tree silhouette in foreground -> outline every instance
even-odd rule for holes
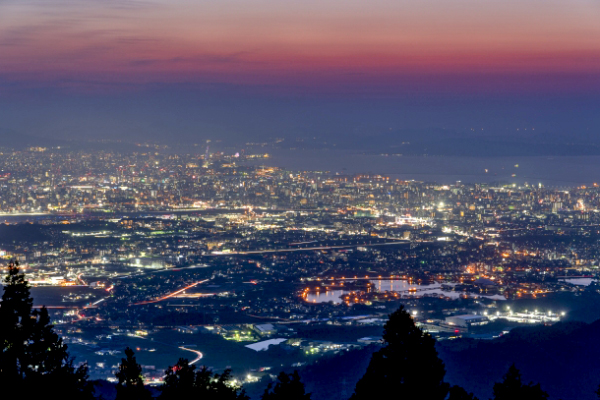
[[[26,371],[21,367],[25,364],[21,360],[27,353],[27,343],[32,331],[32,300],[29,288],[23,274],[19,274],[18,263],[9,263],[8,268],[8,275],[3,279],[4,289],[0,306],[0,342],[2,349],[0,356],[0,384],[4,387],[8,385],[19,385],[23,379]]]
[[[449,389],[449,395],[448,400],[479,400],[475,397],[473,393],[469,393],[463,388],[459,386],[454,386]]]
[[[365,374],[358,382],[351,400],[367,400],[388,398],[392,395],[397,398],[421,398],[429,400],[445,400],[449,390],[449,385],[444,382],[445,368],[435,349],[435,339],[417,327],[408,312],[402,306],[392,314],[384,327],[384,333],[383,337],[385,345],[382,349],[374,353]]]
[[[135,356],[133,350],[128,347],[125,350],[126,358],[122,358],[118,372],[114,373],[118,381],[116,388],[117,391],[116,400],[147,400],[152,398],[148,389],[144,387],[141,366],[138,364]]]
[[[77,368],[73,367],[73,360],[69,355],[67,346],[63,341],[54,331],[46,307],[33,312],[34,325],[26,358],[28,367],[32,369],[28,374],[26,383],[36,389],[42,395],[46,395],[50,390],[50,393],[61,393],[70,399],[93,399],[93,384],[88,381],[88,370],[85,364]]]
[[[228,369],[221,374],[216,374],[204,367],[197,369],[195,365],[190,365],[188,359],[180,358],[176,365],[167,369],[165,373],[164,383],[160,389],[162,393],[159,397],[160,400],[179,400],[183,398],[188,398],[208,400],[250,400],[246,393],[231,382],[231,371]]]
[[[534,385],[533,383],[523,384],[522,381],[520,372],[513,363],[509,368],[508,372],[504,376],[502,382],[495,383],[493,388],[494,400],[547,400],[549,396],[546,392],[541,389],[539,383]]]
[[[261,398],[263,400],[311,400],[311,394],[305,392],[304,384],[301,381],[297,370],[290,374],[282,372],[278,375],[276,384],[274,385],[270,383]]]
[[[29,286],[23,274],[19,272],[18,263],[9,263],[8,268],[8,275],[3,279],[4,291],[0,305],[0,344],[1,348],[0,359],[0,384],[4,387],[8,387],[18,390],[21,397],[30,398],[45,396],[49,393],[60,393],[66,398],[77,400],[93,399],[93,384],[88,382],[87,365],[83,365],[77,368],[73,367],[73,359],[69,357],[67,347],[59,336],[55,333],[46,308],[34,311]]]

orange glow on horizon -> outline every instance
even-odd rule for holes
[[[597,79],[600,68],[600,6],[581,0],[564,3],[529,0],[511,4],[465,0],[458,5],[436,0],[416,2],[381,0],[369,2],[350,0],[341,5],[331,0],[292,1],[283,3],[267,0],[252,4],[238,0],[209,1],[200,3],[184,0],[125,3],[119,1],[104,3],[89,3],[76,7],[63,0],[51,0],[43,4],[14,2],[0,3],[0,14],[10,17],[0,20],[0,73],[11,80],[32,82],[68,79],[99,82],[160,83],[196,82],[205,83],[322,85],[328,83],[343,85],[382,85],[391,80],[411,80],[426,77],[438,77],[443,82],[472,75],[482,75],[501,81],[511,76],[549,74],[580,75],[589,80]]]

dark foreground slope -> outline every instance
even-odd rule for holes
[[[552,399],[566,399],[592,400],[597,398],[594,392],[600,383],[600,320],[588,325],[576,322],[559,323],[549,327],[531,327],[514,329],[511,333],[500,339],[491,341],[462,340],[458,342],[441,343],[438,348],[447,368],[447,380],[477,394],[480,399],[491,398],[493,383],[499,380],[513,362],[521,370],[524,380],[538,382],[550,395]]]
[[[490,341],[467,339],[439,342],[438,350],[447,370],[446,380],[453,385],[459,385],[474,393],[482,400],[491,398],[493,383],[501,380],[513,361],[521,371],[525,382],[539,382],[544,390],[550,394],[550,399],[559,399],[596,400],[595,391],[600,383],[600,320],[590,324],[579,322],[571,322],[559,323],[552,326],[541,326],[516,328],[502,338]],[[372,352],[377,350],[376,345],[324,360],[304,368],[300,372],[308,391],[313,392],[313,400],[347,400],[352,393],[356,383],[364,373],[369,362]],[[255,395],[260,393],[255,387],[251,394]]]
[[[552,326],[541,326],[516,328],[502,338],[488,341],[484,340],[464,339],[439,342],[437,346],[440,355],[446,366],[446,381],[453,385],[459,385],[472,392],[481,400],[492,398],[492,387],[495,382],[500,381],[513,362],[520,369],[525,382],[539,382],[542,388],[549,393],[551,400],[598,400],[595,393],[600,383],[600,320],[589,324],[582,322],[570,322],[558,323]],[[312,392],[312,400],[348,400],[357,382],[365,372],[373,352],[378,350],[380,346],[372,345],[365,348],[322,359],[314,364],[299,369],[308,392]],[[268,383],[264,380],[245,387],[252,399],[259,399]],[[101,387],[99,391],[107,399],[111,398],[111,387]]]

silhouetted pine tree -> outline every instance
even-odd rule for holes
[[[19,272],[17,263],[10,263],[8,276],[4,280],[4,292],[0,306],[0,338],[2,345],[0,380],[12,388],[17,388],[23,398],[45,397],[53,393],[75,400],[93,399],[93,384],[87,381],[87,364],[75,368],[62,339],[55,333],[46,308],[32,312],[32,301],[28,284]]]
[[[469,393],[463,388],[459,386],[454,386],[450,388],[448,400],[479,400],[472,394],[474,393]]]
[[[125,350],[126,358],[122,358],[119,371],[114,374],[118,380],[116,388],[117,391],[116,400],[145,400],[152,399],[149,390],[144,385],[141,366],[138,364],[135,356],[133,350],[128,347]]]
[[[27,353],[24,361],[28,367],[26,378],[27,386],[42,396],[52,393],[59,393],[66,398],[73,399],[93,399],[93,384],[88,381],[88,369],[86,363],[76,368],[73,365],[73,359],[69,356],[67,346],[59,336],[55,333],[51,324],[47,309],[45,307],[32,313],[32,318],[34,322]]]
[[[163,400],[178,400],[184,397],[207,400],[247,400],[249,399],[243,390],[236,386],[231,384],[231,371],[226,369],[222,375],[214,374],[209,370],[202,366],[198,371],[194,365],[190,365],[188,360],[181,358],[176,365],[167,369],[163,384],[160,388],[162,392],[158,399]]]
[[[435,339],[417,327],[408,312],[402,306],[392,314],[384,327],[384,338],[385,347],[373,354],[365,375],[358,382],[351,400],[367,400],[388,398],[392,396],[396,398],[421,398],[429,400],[444,400],[448,393],[448,384],[444,382],[445,368],[435,349]]]
[[[311,400],[311,394],[305,392],[304,384],[301,381],[297,370],[290,374],[282,372],[278,375],[275,387],[271,382],[262,396],[262,400]]]
[[[5,388],[8,383],[12,386],[19,385],[25,376],[21,360],[27,352],[27,344],[33,323],[31,316],[33,304],[28,284],[23,275],[19,273],[18,263],[9,263],[8,268],[8,275],[3,279],[4,291],[0,305],[0,344],[2,348],[0,355],[0,385]]]
[[[530,383],[526,385],[522,383],[520,371],[513,364],[509,368],[508,372],[504,376],[502,382],[495,383],[493,388],[494,400],[545,400],[550,396],[540,388],[540,383],[536,384]]]
[[[249,397],[246,395],[244,390],[238,386],[232,384],[231,369],[227,369],[221,374],[214,374],[204,366],[197,372],[196,379],[196,385],[199,390],[197,393],[200,398],[204,398],[212,400],[249,400]]]
[[[175,366],[168,368],[165,372],[164,384],[160,388],[162,392],[158,399],[165,400],[178,399],[184,396],[191,397],[196,385],[196,376],[195,365],[190,365],[188,359],[180,358]]]

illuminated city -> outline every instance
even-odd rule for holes
[[[323,356],[360,348],[374,342],[389,313],[403,303],[410,309],[417,324],[442,341],[459,337],[500,337],[515,326],[554,323],[568,316],[570,306],[563,299],[597,295],[600,189],[595,184],[568,189],[547,188],[537,184],[441,184],[393,179],[387,176],[293,171],[261,165],[267,154],[247,158],[237,153],[176,154],[158,151],[123,154],[112,152],[74,152],[57,149],[31,149],[3,155],[2,214],[4,236],[1,251],[5,263],[18,259],[34,293],[35,306],[47,306],[75,356],[88,360],[91,377],[110,380],[125,343],[136,348],[140,358],[149,360],[144,373],[149,382],[160,382],[167,361],[161,354],[172,352],[221,368],[231,364],[238,380],[251,383],[267,376],[274,360],[269,345],[291,349],[281,362],[302,366]],[[225,342],[238,361],[223,361],[212,349]],[[268,349],[264,356],[244,361],[248,349]],[[314,331],[326,331],[327,340],[311,340]]]

